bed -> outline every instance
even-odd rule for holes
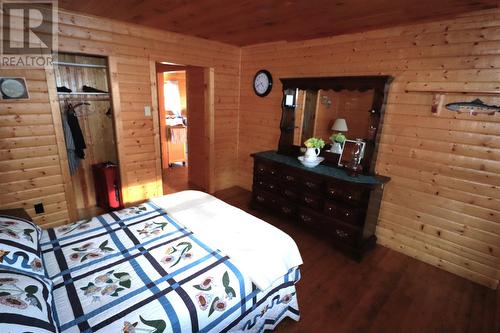
[[[288,235],[268,224],[203,192],[195,191],[184,191],[150,200],[143,204],[52,229],[42,231],[39,243],[44,272],[36,277],[41,284],[45,280],[53,292],[41,308],[48,313],[47,321],[62,332],[260,332],[273,328],[285,317],[300,320],[295,285],[300,278],[299,266],[302,262],[297,246]],[[30,328],[32,332],[51,332],[50,328],[37,326]],[[44,295],[31,294],[39,301]],[[5,318],[2,314],[2,305],[0,300],[0,318]]]

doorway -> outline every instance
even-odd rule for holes
[[[213,133],[213,118],[209,108],[211,97],[210,91],[213,85],[208,83],[211,71],[202,67],[175,65],[160,63],[156,63],[156,71],[160,140],[163,189],[164,194],[190,189],[202,190],[207,192],[211,190],[210,168],[211,156],[211,140]]]

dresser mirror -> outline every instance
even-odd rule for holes
[[[283,91],[282,115],[280,127],[281,131],[278,152],[282,154],[298,156],[305,140],[311,137],[322,138],[328,144],[322,151],[322,156],[326,158],[324,163],[333,166],[341,166],[346,163],[341,161],[342,150],[346,143],[333,145],[330,136],[341,133],[349,140],[363,139],[364,144],[364,156],[361,163],[365,174],[372,174],[374,170],[376,150],[388,87],[393,78],[386,76],[353,76],[351,77],[292,78],[282,79]]]

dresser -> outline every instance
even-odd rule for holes
[[[251,155],[254,159],[254,169],[251,208],[266,210],[280,215],[290,222],[301,225],[308,231],[315,232],[322,237],[326,237],[331,244],[357,260],[361,260],[364,253],[375,245],[376,241],[375,232],[384,185],[391,179],[387,177],[360,175],[356,177],[351,177],[342,169],[321,165],[314,168],[307,168],[301,165],[296,157],[279,154],[275,150],[256,153]]]

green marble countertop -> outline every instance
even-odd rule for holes
[[[390,179],[387,177],[383,177],[368,175],[349,176],[345,170],[320,164],[313,168],[308,168],[302,165],[299,160],[295,157],[279,154],[275,151],[265,151],[256,153],[251,155],[290,166],[299,169],[308,171],[314,173],[331,177],[348,182],[355,183],[373,185],[384,184]]]

